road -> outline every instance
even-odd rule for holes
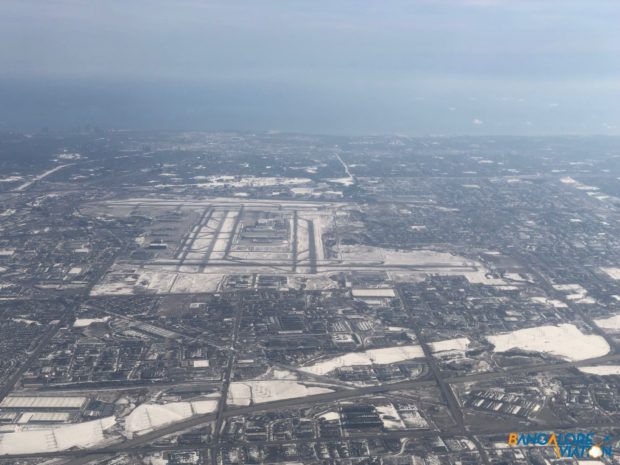
[[[87,463],[96,457],[135,449],[167,435],[204,425],[214,421],[219,421],[220,426],[225,419],[235,416],[254,414],[259,412],[274,411],[291,408],[301,408],[326,403],[349,399],[358,399],[362,396],[396,391],[409,390],[424,387],[438,386],[436,380],[410,380],[397,383],[342,390],[299,398],[288,399],[236,408],[225,408],[225,398],[217,413],[195,416],[113,446],[84,450],[58,452],[57,456],[78,456],[75,461],[71,461],[69,465],[76,465]],[[515,367],[501,372],[483,373],[445,379],[445,382],[450,384],[495,379],[519,372],[528,373],[566,369],[591,364],[620,360],[620,354],[616,354],[578,362],[564,362],[548,364],[540,364]],[[490,427],[469,429],[467,434],[489,434],[502,431]],[[543,426],[547,430],[552,429],[575,428],[575,424],[563,423]],[[602,419],[593,422],[591,426],[608,427],[618,426],[613,422],[604,423]],[[458,427],[453,430],[442,431],[440,434],[464,435],[462,429]],[[47,454],[28,454],[33,457],[47,457],[52,455]],[[591,425],[578,424],[580,428]],[[224,385],[230,385],[224,382],[222,389],[224,393]],[[230,374],[225,378],[230,380]],[[216,441],[219,442],[219,434]]]
[[[24,373],[39,356],[43,350],[58,331],[62,325],[64,319],[57,323],[56,323],[50,327],[41,339],[31,354],[15,373],[0,387],[0,402],[11,392]]]
[[[67,164],[63,165],[59,165],[41,174],[36,176],[32,179],[22,184],[14,189],[14,192],[22,192],[29,188],[36,183],[41,180],[64,168],[73,165],[71,164]]]
[[[613,419],[607,419],[603,422],[599,421],[585,422],[578,425],[570,423],[551,423],[543,426],[518,424],[513,426],[498,427],[493,425],[479,427],[465,435],[460,431],[449,429],[440,431],[427,429],[364,433],[355,434],[344,436],[342,440],[405,439],[430,439],[440,436],[444,439],[464,437],[473,438],[485,435],[507,435],[511,432],[520,433],[554,432],[571,431],[577,427],[594,431],[617,427]],[[133,454],[175,450],[195,450],[209,445],[143,445],[152,440],[150,436],[147,441],[132,443],[132,447],[127,447],[127,443],[118,444],[99,449],[73,450],[43,454],[25,454],[10,456],[16,459],[29,459],[41,457],[51,458],[58,457],[75,458],[63,465],[82,465],[101,458],[120,453],[129,452]],[[311,438],[304,439],[265,441],[260,444],[267,446],[292,444],[304,444],[321,442],[321,439]],[[240,441],[226,442],[226,446],[240,446],[248,444],[257,444],[256,442]],[[211,414],[209,419],[213,420],[215,415]]]
[[[335,154],[336,157],[342,165],[345,171],[346,175],[346,176],[353,180],[354,180],[354,177],[350,171],[349,167],[341,157],[339,154]]]
[[[415,333],[419,343],[423,350],[431,372],[440,390],[443,399],[446,403],[459,431],[463,433],[465,432],[464,416],[459,402],[455,395],[451,386],[442,375],[429,346],[422,338],[419,330],[416,328]]]
[[[231,345],[225,373],[224,373],[220,397],[219,399],[213,433],[213,441],[214,447],[211,454],[211,461],[212,465],[217,465],[217,457],[216,448],[219,444],[220,434],[225,417],[227,406],[227,402],[236,356],[236,349],[243,312],[243,306],[238,306],[235,311],[234,322]]]

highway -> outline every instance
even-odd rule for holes
[[[577,424],[571,423],[552,423],[542,426],[534,424],[530,425],[519,424],[505,427],[489,426],[481,426],[474,429],[470,429],[465,433],[456,429],[448,429],[440,431],[432,429],[406,430],[378,433],[378,432],[354,434],[343,437],[344,440],[379,439],[427,439],[439,436],[443,438],[471,437],[485,435],[507,435],[511,432],[519,433],[554,432],[558,433],[565,430],[586,429],[594,431],[617,427],[613,419],[607,418],[603,421],[599,420]],[[81,465],[111,455],[125,452],[138,453],[144,453],[175,450],[194,450],[212,446],[210,444],[192,445],[144,445],[153,440],[150,436],[147,441],[133,442],[131,448],[127,447],[127,442],[98,449],[74,450],[41,454],[22,454],[9,457],[17,459],[25,459],[41,457],[51,458],[58,457],[75,458],[64,465]],[[311,438],[289,440],[265,441],[260,444],[268,446],[272,445],[301,444],[321,442],[321,439]],[[224,443],[227,446],[240,446],[248,444],[258,444],[255,442],[236,441]],[[215,420],[215,413],[204,417],[203,422]],[[202,422],[195,425],[200,426]]]
[[[413,390],[417,388],[437,386],[437,379],[410,380],[389,384],[369,386],[342,390],[299,398],[287,399],[241,407],[230,408],[225,405],[227,396],[223,394],[217,413],[195,416],[123,442],[118,444],[86,450],[77,450],[40,454],[27,454],[28,457],[47,457],[58,456],[76,457],[68,465],[80,465],[104,456],[125,451],[134,451],[141,447],[148,446],[149,450],[159,450],[157,446],[148,445],[162,437],[217,421],[215,431],[219,431],[224,420],[239,415],[248,415],[262,412],[305,407],[350,399],[358,399],[363,396],[398,391]],[[518,366],[497,372],[481,373],[442,379],[450,389],[448,394],[442,391],[443,396],[453,394],[450,384],[475,382],[501,378],[519,373],[531,373],[564,370],[582,366],[620,360],[620,354],[613,354],[593,359],[575,362],[564,362]],[[407,431],[394,433],[403,435],[399,437],[421,437],[431,434],[451,435],[486,434],[501,432],[493,428],[468,428],[464,421],[461,425],[462,413],[456,416],[456,424],[454,428],[438,432]],[[606,427],[618,426],[606,419],[594,421],[591,426]],[[575,427],[574,424],[563,423],[555,425],[544,425],[545,430]],[[228,391],[231,373],[229,364],[227,368],[227,375],[222,386],[223,393]],[[219,434],[215,434],[212,446],[217,446],[219,442]],[[455,417],[454,406],[448,403],[451,412]],[[237,315],[237,325],[241,316]],[[435,371],[434,376],[441,378]],[[454,398],[451,402],[459,402]],[[233,350],[230,357],[234,357]],[[579,428],[585,427],[582,423]]]
[[[349,399],[358,399],[363,396],[397,391],[410,390],[423,387],[437,386],[436,380],[408,380],[395,383],[342,390],[299,398],[287,399],[241,407],[231,408],[220,405],[220,414],[216,413],[195,416],[148,433],[113,445],[85,450],[73,450],[54,453],[20,455],[15,457],[76,457],[66,465],[81,465],[106,455],[129,451],[133,452],[147,445],[147,450],[162,450],[161,446],[149,446],[150,443],[168,435],[205,425],[218,419],[223,420],[240,415],[248,415],[260,412],[275,411],[291,408],[300,408]],[[500,372],[474,374],[446,379],[446,383],[451,384],[501,378],[519,372],[527,373],[562,370],[590,364],[620,360],[620,355],[616,354],[578,362],[563,362],[545,365],[539,364],[516,367]],[[465,431],[457,424],[453,428],[440,431],[407,431],[388,433],[400,437],[426,437],[439,435],[443,437],[500,433],[513,431],[520,432],[517,427],[504,431],[495,427],[483,427],[471,428],[465,425]],[[602,418],[587,424],[561,423],[544,425],[541,430],[557,430],[569,428],[601,427],[617,427],[613,419]],[[533,430],[524,427],[524,432]],[[288,443],[300,441],[285,441]]]

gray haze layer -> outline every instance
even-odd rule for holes
[[[285,1],[129,0],[58,1],[2,0],[0,10],[0,129],[68,129],[87,124],[113,128],[149,129],[264,130],[352,134],[383,133],[412,134],[620,134],[620,1],[530,0]]]

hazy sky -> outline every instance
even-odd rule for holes
[[[620,134],[620,0],[349,0],[245,0],[0,0],[0,128],[30,129],[45,126],[62,129],[88,123],[117,128],[277,130],[320,133],[483,134],[544,134],[589,133]]]

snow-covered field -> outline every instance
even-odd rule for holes
[[[608,276],[615,280],[620,280],[620,267],[605,267],[601,268]]]
[[[450,351],[463,351],[467,350],[470,344],[470,340],[465,337],[460,338],[456,338],[430,343],[431,350],[433,354]]]
[[[380,418],[383,423],[383,427],[387,430],[400,430],[405,429],[405,425],[400,416],[394,405],[390,403],[390,404],[377,405],[376,408],[378,414]]]
[[[142,404],[133,410],[125,419],[125,432],[133,434],[142,434],[160,427],[183,420],[195,415],[213,413],[217,408],[218,399],[201,400],[188,402],[174,402],[163,404]]]
[[[354,266],[362,266],[366,264],[376,264],[401,266],[406,264],[413,267],[420,266],[419,270],[414,269],[405,271],[399,270],[398,275],[400,281],[410,281],[412,277],[425,275],[464,276],[471,284],[483,284],[497,286],[504,286],[508,284],[504,279],[491,276],[482,263],[449,253],[423,249],[415,250],[397,250],[371,246],[351,245],[341,245],[338,251],[341,260]]]
[[[85,448],[94,446],[105,440],[104,431],[115,424],[115,418],[111,416],[97,420],[75,424],[33,429],[24,429],[16,432],[0,434],[0,455],[56,452],[74,448]]]
[[[301,367],[300,370],[317,375],[324,375],[338,368],[349,366],[369,366],[374,364],[379,365],[389,364],[411,359],[420,358],[425,357],[422,348],[418,345],[410,345],[406,346],[399,346],[377,349],[373,349],[362,352],[350,352],[342,355],[318,362],[306,367]]]
[[[506,333],[486,337],[495,347],[494,352],[504,352],[514,349],[551,354],[572,361],[584,360],[605,355],[610,351],[609,345],[601,336],[583,334],[574,324],[562,324],[558,326],[548,325],[518,330]]]
[[[303,187],[295,187],[290,189],[293,194],[298,195],[312,195],[314,191],[314,189],[313,188]]]
[[[356,288],[352,290],[352,296],[361,298],[366,297],[383,297],[392,298],[396,296],[394,289],[388,288]]]
[[[260,381],[252,380],[254,381],[235,382],[231,383],[228,394],[227,403],[231,405],[245,406],[254,403],[260,403],[302,397],[324,393],[333,392],[333,390],[325,387],[313,386],[308,386],[295,381],[285,380],[268,380]]]
[[[171,289],[171,293],[184,293],[207,292],[215,292],[223,279],[223,275],[218,273],[185,273],[181,272],[176,275],[177,277]]]
[[[553,286],[557,290],[566,293],[566,299],[577,303],[586,304],[592,304],[596,303],[595,299],[588,296],[588,291],[584,287],[579,284],[558,284]]]
[[[77,328],[86,327],[92,324],[99,323],[105,323],[110,319],[109,315],[104,317],[98,318],[80,318],[76,319],[73,325],[74,328]]]
[[[200,182],[190,184],[176,183],[172,184],[168,183],[162,183],[152,186],[159,189],[175,187],[196,187],[204,189],[229,188],[233,189],[242,188],[251,188],[275,186],[286,186],[307,184],[312,181],[308,178],[291,178],[271,177],[235,176],[224,175],[220,176],[197,176],[193,179]],[[169,179],[175,180],[170,173],[163,173],[159,176]]]
[[[168,293],[215,292],[223,278],[223,273],[209,273],[174,271],[163,266],[153,267],[136,269],[134,274],[115,266],[93,289],[90,294],[95,296],[110,295],[127,295],[147,293],[155,294]],[[136,280],[133,276],[138,275]]]
[[[555,299],[550,299],[545,297],[539,296],[538,296],[530,298],[533,302],[542,304],[550,306],[557,308],[568,308],[567,304],[559,300]]]
[[[338,412],[334,411],[329,411],[318,416],[320,418],[326,421],[339,421],[340,419],[340,415]]]
[[[340,184],[344,186],[352,186],[355,182],[353,178],[351,177],[344,177],[340,178],[329,178],[325,180],[332,183]]]
[[[594,320],[595,324],[601,329],[610,330],[610,332],[620,332],[620,314],[607,318],[599,319]]]
[[[620,375],[620,365],[597,365],[595,366],[587,366],[579,367],[579,370],[584,373],[597,375],[601,376]]]

